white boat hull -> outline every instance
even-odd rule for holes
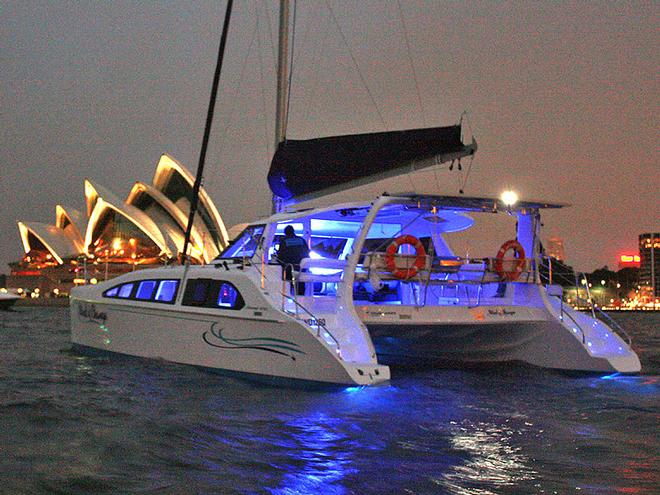
[[[551,369],[604,373],[620,372],[629,373],[640,372],[641,366],[638,357],[621,339],[601,322],[591,323],[583,339],[581,334],[543,308],[510,307],[479,307],[475,308],[457,307],[398,308],[394,311],[386,306],[364,306],[358,308],[358,313],[369,329],[379,360],[385,364],[413,366],[433,364],[520,362]]]
[[[75,348],[116,353],[163,360],[213,369],[279,379],[347,385],[366,385],[379,383],[389,379],[389,369],[374,361],[365,363],[344,360],[336,348],[303,322],[272,308],[260,307],[258,311],[252,307],[232,312],[194,308],[178,305],[157,305],[135,301],[115,301],[99,296],[102,289],[88,286],[75,291],[71,298],[71,340]],[[243,294],[250,297],[249,286],[245,285]]]

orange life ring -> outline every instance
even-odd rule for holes
[[[494,269],[502,281],[515,281],[520,277],[525,265],[525,252],[523,246],[516,240],[509,240],[504,243],[499,250],[495,258]],[[512,270],[505,270],[503,260],[504,260],[504,256],[509,250],[513,250],[515,258],[515,264]]]
[[[389,271],[398,279],[407,280],[415,276],[419,270],[425,269],[426,261],[426,253],[423,245],[419,239],[411,235],[403,235],[396,238],[387,248],[385,256],[386,266]],[[415,261],[411,267],[404,269],[397,268],[395,255],[402,244],[407,244],[411,245],[415,248],[416,254]]]

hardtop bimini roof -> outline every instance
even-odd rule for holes
[[[269,217],[261,218],[250,223],[254,225],[284,222],[312,215],[326,215],[335,212],[344,212],[346,217],[355,217],[361,209],[365,214],[377,200],[384,197],[391,199],[392,203],[400,202],[412,207],[430,208],[435,207],[439,209],[469,212],[513,212],[522,210],[557,209],[571,205],[560,203],[553,203],[541,201],[520,201],[509,207],[498,198],[488,197],[451,196],[437,195],[429,195],[413,193],[407,193],[389,194],[385,193],[375,199],[366,199],[350,202],[331,204],[319,204],[317,200],[306,204],[302,203],[288,208],[284,211]]]
[[[452,196],[429,195],[410,193],[395,194],[396,197],[403,197],[419,203],[423,205],[434,206],[443,209],[454,209],[466,211],[517,211],[525,209],[556,209],[569,206],[568,204],[560,203],[553,203],[542,201],[519,201],[511,206],[507,206],[500,198],[484,197]]]

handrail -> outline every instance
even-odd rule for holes
[[[604,317],[610,325],[614,327],[616,331],[622,333],[626,340],[629,347],[633,346],[632,345],[632,340],[630,336],[621,325],[616,322],[613,318],[608,315],[600,308],[596,307],[600,315]]]
[[[588,283],[584,284],[585,289],[587,293],[587,298],[586,300],[579,295],[580,287],[582,285],[582,281],[587,281],[586,275],[582,272],[576,272],[575,275],[576,302],[579,307],[582,303],[586,303],[590,310],[594,319],[598,320],[600,318],[596,315],[596,311],[598,311],[598,315],[602,316],[615,332],[621,334],[625,339],[629,347],[632,346],[632,339],[624,328],[604,311],[595,304],[591,296]],[[571,319],[579,327],[581,332],[584,333],[577,323],[570,315],[570,313],[562,311],[562,314],[567,314]],[[569,280],[565,277],[558,277],[565,282]],[[559,298],[562,304],[562,309],[563,311],[563,298]],[[550,257],[542,257],[542,258],[547,258],[550,264]],[[557,279],[557,274],[555,273],[552,275]]]
[[[316,322],[317,330],[317,338],[321,336],[320,332],[321,328],[326,332],[335,343],[340,359],[341,357],[341,349],[340,344],[336,337],[332,333],[325,324],[320,321],[317,317],[297,300],[297,281],[293,264],[287,263],[289,264],[280,265],[284,268],[282,272],[283,274],[283,282],[286,282],[285,274],[288,267],[291,267],[292,278],[290,281],[294,288],[294,296],[288,295],[285,288],[282,289],[281,296],[293,302],[296,308],[296,319],[299,319],[298,316],[297,310],[300,309]],[[285,311],[284,304],[282,304],[282,310]]]
[[[582,337],[582,343],[584,344],[586,341],[584,330],[582,329],[580,325],[573,317],[569,312],[566,312],[562,314],[564,314],[570,318],[570,319],[576,326],[579,330]]]
[[[590,304],[590,308],[592,313],[592,318],[596,318],[593,299],[590,292],[588,283],[584,284],[587,294],[587,300]],[[577,275],[581,280],[586,281],[587,281],[587,277],[586,276],[583,272],[579,272]],[[577,294],[577,287],[576,285],[576,296]]]

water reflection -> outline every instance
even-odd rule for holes
[[[465,461],[452,467],[441,479],[436,481],[440,485],[459,495],[479,493],[485,495],[496,495],[487,487],[499,486],[497,487],[513,486],[522,481],[535,479],[537,473],[530,467],[530,460],[522,452],[522,448],[513,446],[511,440],[514,435],[525,433],[516,431],[508,426],[482,422],[475,423],[465,420],[459,424],[453,423],[450,431],[452,447],[467,454]]]
[[[289,452],[289,458],[286,465],[275,467],[288,471],[283,477],[280,486],[269,491],[274,494],[289,494],[312,493],[343,494],[348,492],[346,488],[339,484],[347,475],[358,471],[351,466],[352,454],[356,449],[361,447],[359,442],[349,439],[342,429],[346,421],[328,415],[322,412],[317,412],[298,418],[293,418],[286,422],[286,427],[291,430],[291,437],[296,446]]]
[[[609,386],[625,388],[628,391],[637,394],[656,394],[660,393],[660,377],[656,375],[626,375],[618,373],[603,376],[591,380],[590,388],[599,388]]]

